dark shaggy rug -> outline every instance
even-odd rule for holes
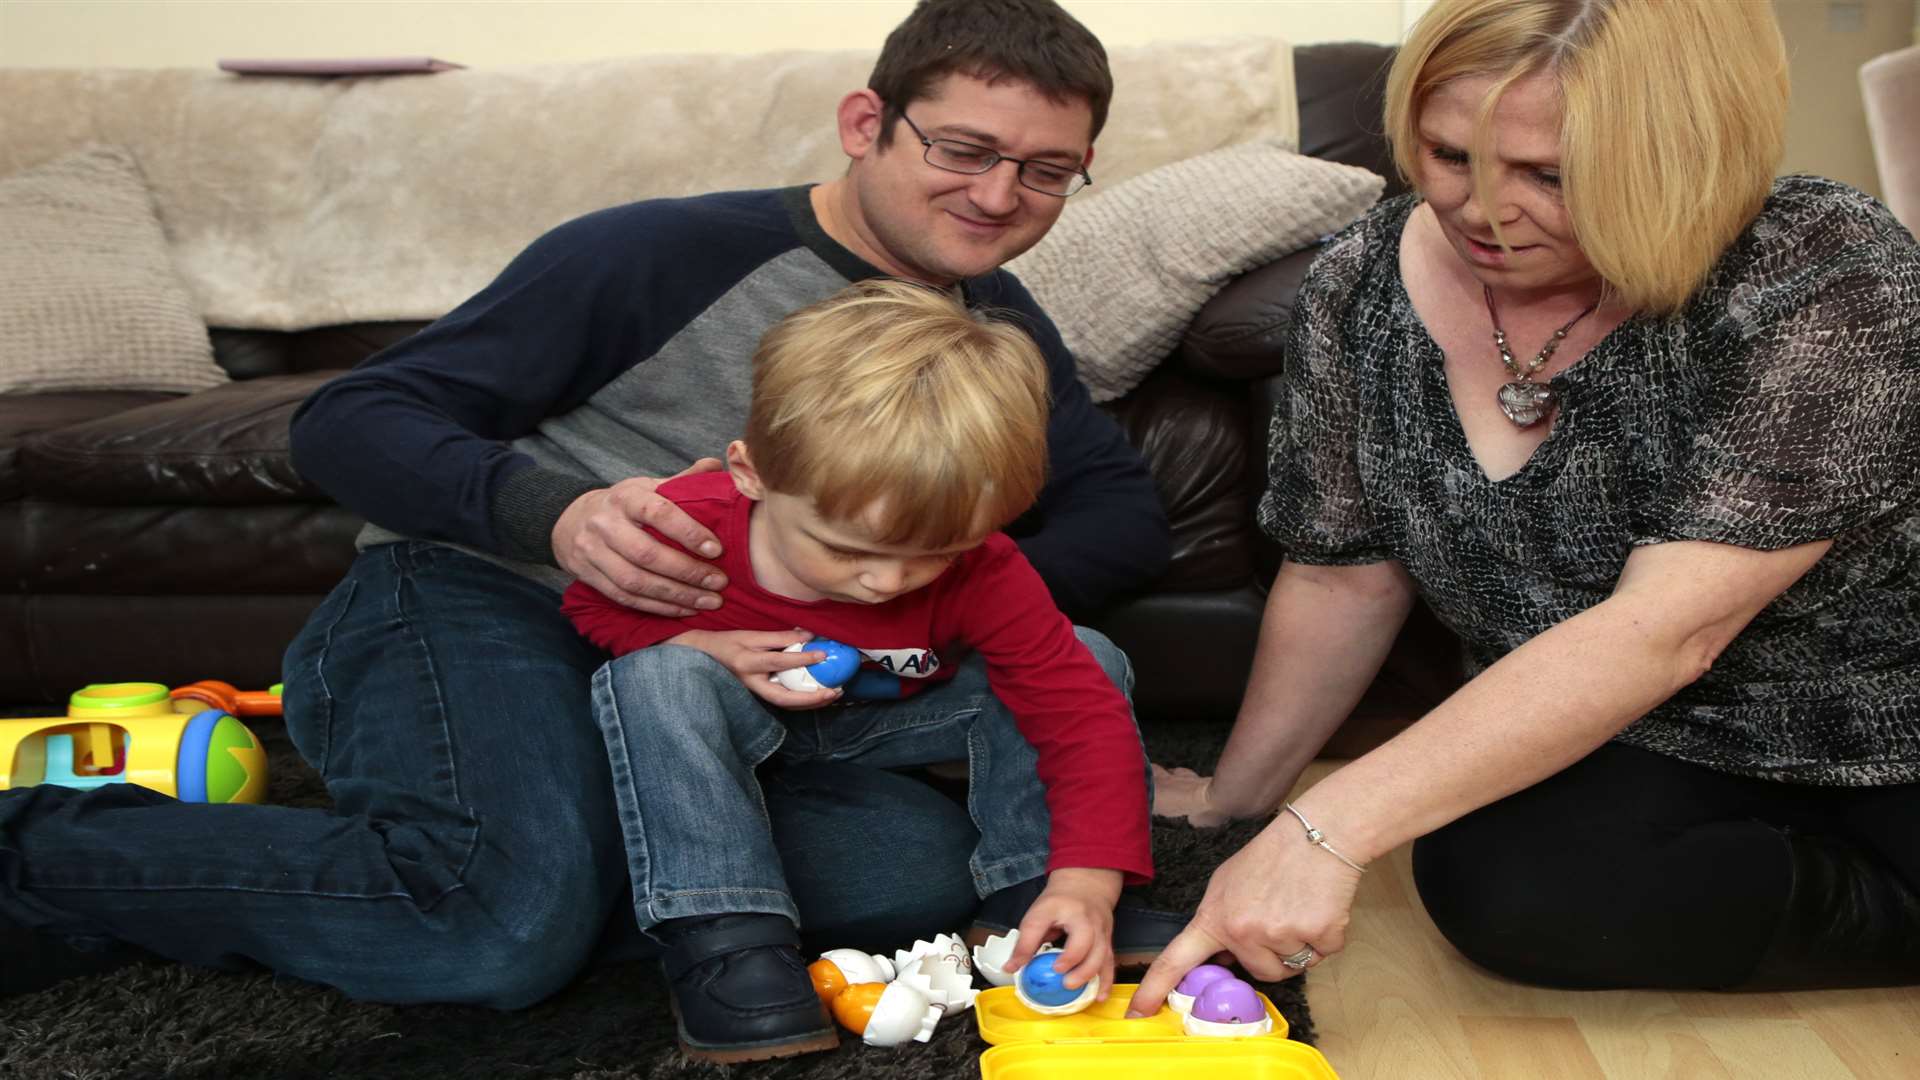
[[[399,1078],[427,1080],[444,1077],[567,1078],[573,1080],[739,1078],[830,1080],[910,1077],[977,1078],[979,1056],[985,1049],[971,1013],[941,1023],[931,1042],[894,1049],[873,1049],[847,1037],[837,1051],[747,1066],[721,1067],[694,1063],[678,1052],[664,988],[654,962],[603,965],[540,1006],[512,1013],[460,1006],[392,1006],[354,1002],[327,988],[265,973],[235,975],[162,964],[143,965],[63,984],[39,994],[0,999],[0,1077],[99,1080],[106,1078]],[[1148,898],[1159,907],[1189,910],[1198,902],[1210,870],[1258,830],[1255,823],[1204,832],[1160,821],[1154,836],[1159,877]],[[1225,735],[1221,725],[1149,726],[1148,748],[1160,762],[1209,768]],[[276,722],[255,721],[274,756],[274,801],[283,805],[325,805],[317,778],[296,759]],[[1288,1019],[1294,1039],[1313,1041],[1302,980],[1260,986]]]

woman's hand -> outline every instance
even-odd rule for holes
[[[1152,813],[1158,817],[1184,818],[1194,827],[1209,828],[1225,824],[1230,816],[1213,807],[1210,801],[1211,779],[1184,767],[1168,769],[1154,763],[1151,767],[1154,789]]]
[[[1283,815],[1215,870],[1195,917],[1151,966],[1133,996],[1128,1016],[1152,1015],[1188,971],[1223,951],[1230,952],[1251,975],[1266,982],[1289,978],[1343,950],[1353,901],[1360,874],[1327,852],[1305,842],[1297,820]],[[1300,969],[1281,962],[1310,945],[1315,953]]]
[[[805,666],[826,660],[826,653],[817,650],[794,652],[783,651],[790,646],[807,642],[815,636],[802,628],[789,631],[703,630],[688,631],[669,639],[666,643],[696,648],[708,654],[738,677],[748,690],[775,707],[790,710],[803,710],[817,708],[837,700],[843,692],[837,688],[808,691],[793,691],[770,678],[776,672]]]
[[[691,551],[716,559],[722,550],[714,534],[656,491],[662,480],[638,476],[580,496],[563,511],[552,529],[552,549],[558,566],[617,603],[655,615],[678,617],[721,606],[718,592],[726,583],[725,576],[711,565],[659,541],[644,526],[653,527]],[[724,469],[718,459],[702,458],[675,477]]]

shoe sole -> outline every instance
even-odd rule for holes
[[[1150,966],[1159,956],[1162,950],[1158,949],[1115,952],[1115,968],[1120,969]],[[990,936],[1004,935],[1007,931],[978,926],[969,928],[962,937],[969,950],[984,945]]]
[[[840,1043],[836,1029],[830,1026],[826,1031],[795,1040],[721,1046],[702,1046],[691,1041],[685,1029],[677,1004],[669,996],[670,1010],[675,1020],[678,1045],[684,1054],[697,1061],[723,1065],[738,1064],[796,1056],[803,1054],[837,1049]]]

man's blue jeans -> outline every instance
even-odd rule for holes
[[[754,771],[764,763],[786,768],[833,764],[893,768],[956,760],[968,762],[968,812],[980,836],[969,862],[974,888],[981,896],[1045,874],[1049,853],[1049,816],[1035,752],[989,689],[984,662],[975,655],[962,663],[952,679],[904,700],[839,704],[808,711],[788,711],[769,706],[720,663],[697,649],[664,644],[629,654],[605,665],[593,679],[594,712],[607,742],[638,923],[643,929],[670,918],[762,911],[802,919],[783,868],[808,859],[776,835]],[[844,838],[865,852],[863,871],[850,885],[913,892],[922,888],[923,853],[898,841],[881,821],[865,839]],[[1097,632],[1081,628],[1079,635],[1123,692],[1131,691],[1131,672],[1123,653]]]
[[[611,914],[626,915],[626,860],[605,747],[591,716],[590,678],[605,659],[562,618],[554,592],[492,564],[439,545],[401,542],[364,551],[287,651],[285,673],[286,726],[300,752],[324,777],[334,808],[190,805],[123,783],[88,792],[45,786],[0,792],[0,915],[68,937],[122,940],[172,959],[221,967],[253,960],[275,971],[335,986],[356,998],[396,1002],[447,1001],[518,1007],[555,993],[594,959]],[[967,861],[977,839],[964,811],[924,784],[865,765],[820,761],[782,770],[767,780],[768,809],[799,912],[813,930],[855,941],[907,940],[964,921],[976,903]],[[875,849],[914,852],[911,868],[876,864]]]

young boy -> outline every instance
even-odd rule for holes
[[[1016,965],[1061,930],[1069,985],[1113,985],[1115,905],[1123,885],[1151,877],[1146,761],[1128,702],[1002,527],[1031,505],[1046,476],[1046,366],[1028,334],[928,287],[882,279],[857,284],[774,325],[756,351],[748,431],[726,449],[729,470],[674,479],[658,489],[721,538],[729,584],[720,608],[677,619],[635,612],[576,582],[563,608],[585,635],[617,657],[594,676],[595,715],[609,744],[640,927],[665,942],[684,1048],[699,1058],[730,1061],[832,1047],[836,1037],[813,997],[794,938],[796,918],[753,769],[764,761],[845,760],[892,768],[967,758],[970,812],[982,835],[971,862],[986,925],[1020,925]],[[781,651],[817,635],[854,646],[866,660],[852,690],[789,691],[770,676],[824,659],[823,653]],[[701,981],[760,987],[755,1008],[712,1009]],[[913,852],[876,850],[873,858],[901,864],[900,888],[912,888]],[[1102,637],[1088,635],[1121,676],[1125,661]],[[985,664],[963,664],[963,649],[979,654]]]

